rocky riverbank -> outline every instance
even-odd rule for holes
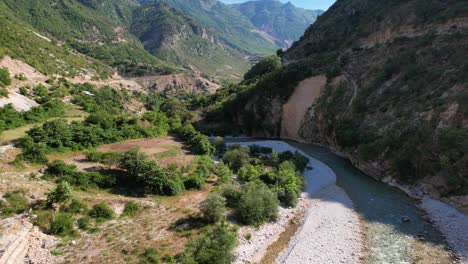
[[[272,148],[275,152],[298,151],[310,159],[309,165],[313,168],[304,172],[307,185],[298,208],[292,210],[288,213],[284,213],[285,208],[281,211],[279,222],[265,225],[253,232],[247,227],[242,227],[239,233],[239,244],[236,250],[237,263],[258,262],[269,247],[284,231],[288,220],[291,216],[300,212],[302,207],[307,206],[305,210],[304,223],[282,254],[276,259],[276,263],[358,263],[362,250],[362,245],[359,219],[358,214],[354,211],[352,202],[346,194],[344,190],[335,185],[336,176],[332,170],[321,162],[308,156],[304,153],[284,142],[278,141],[260,141],[254,142],[237,143],[244,145],[258,145]],[[251,232],[250,239],[245,239],[247,232]]]

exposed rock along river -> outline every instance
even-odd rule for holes
[[[336,155],[326,148],[301,143],[240,138],[228,138],[227,143],[253,144],[271,147],[278,152],[298,150],[310,158],[313,169],[304,173],[307,185],[304,195],[310,200],[310,206],[304,217],[303,224],[284,251],[276,259],[276,263],[468,263],[466,257],[467,244],[466,233],[468,222],[466,216],[455,211],[441,220],[450,222],[445,227],[455,227],[453,231],[441,226],[440,231],[431,220],[426,212],[419,207],[421,202],[410,197],[398,189],[373,179],[357,169],[347,160]],[[426,203],[422,205],[430,213],[437,213],[440,208],[435,210],[426,207]],[[456,250],[458,257],[452,252],[451,248]],[[453,212],[446,208],[442,207],[446,212]],[[430,218],[437,222],[437,217]],[[447,234],[455,236],[446,238]]]

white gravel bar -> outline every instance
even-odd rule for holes
[[[460,263],[464,264],[468,264],[468,217],[449,205],[440,201],[427,197],[425,197],[422,201],[421,205],[436,225],[446,238],[448,243],[458,256],[460,259]]]
[[[254,145],[269,147],[279,153],[286,151],[297,151],[310,159],[309,164],[313,169],[304,171],[304,175],[307,184],[300,203],[301,206],[307,205],[303,226],[299,230],[289,244],[287,249],[277,258],[276,263],[294,263],[315,263],[358,263],[362,250],[362,244],[359,218],[353,207],[352,202],[343,189],[336,185],[336,175],[328,166],[286,143],[281,141],[259,141],[257,142],[238,142],[229,144]],[[278,224],[267,224],[252,232],[252,237],[249,241],[239,236],[239,244],[235,252],[237,259],[236,263],[249,263],[259,261],[266,250],[279,236],[284,230],[285,219],[291,218],[291,213],[281,214]],[[245,226],[240,229],[240,236],[245,235]],[[266,233],[268,238],[264,237]]]

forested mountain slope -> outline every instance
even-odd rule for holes
[[[282,48],[289,48],[292,43],[300,38],[304,34],[304,30],[312,24],[323,11],[321,10],[308,10],[296,7],[289,2],[285,4],[275,0],[261,0],[257,1],[249,1],[244,3],[232,5],[251,20],[254,25],[260,30],[271,36],[274,40],[276,45]]]
[[[150,2],[138,8],[134,12],[134,18],[130,30],[132,33],[140,39],[146,49],[157,57],[170,62],[214,76],[223,76],[223,78],[236,80],[241,78],[241,74],[247,70],[250,66],[246,54],[232,48],[195,20],[187,16],[180,11],[163,2]]]
[[[442,196],[467,194],[468,190],[468,88],[468,5],[463,1],[448,1],[422,0],[400,1],[341,0],[336,3],[307,30],[304,36],[282,55],[283,66],[279,66],[270,61],[256,68],[240,85],[222,91],[226,103],[222,106],[218,103],[211,108],[205,120],[212,127],[221,120],[229,120],[242,129],[239,133],[261,136],[289,138],[299,141],[324,144],[347,156],[356,166],[378,179],[397,179],[407,183],[414,183],[423,191]]]

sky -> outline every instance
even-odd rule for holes
[[[300,7],[308,9],[313,9],[311,10],[318,9],[327,10],[335,1],[336,0],[289,0],[291,3],[298,7]],[[240,3],[245,2],[248,0],[219,0],[225,3]],[[288,2],[288,0],[279,0],[282,2]]]

